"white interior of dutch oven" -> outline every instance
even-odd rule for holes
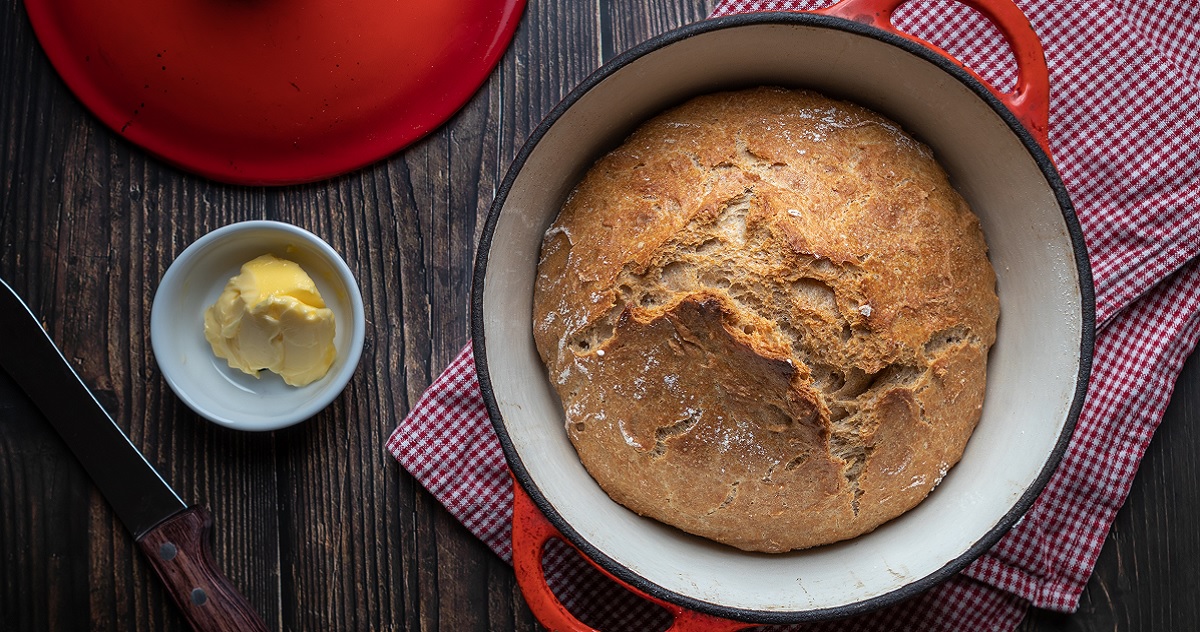
[[[654,585],[685,598],[741,610],[778,613],[838,608],[884,595],[933,574],[960,557],[998,525],[1043,470],[1069,417],[1079,372],[1082,333],[1080,282],[1071,240],[1058,201],[1034,159],[1003,120],[964,84],[928,61],[874,38],[821,26],[792,24],[750,24],[699,33],[648,53],[611,74],[562,114],[531,152],[509,190],[490,245],[482,296],[486,358],[491,385],[508,437],[534,485],[567,525],[590,547]],[[614,146],[640,122],[693,94],[756,83],[807,87],[866,105],[892,118],[929,145],[981,219],[998,279],[1001,313],[997,343],[991,352],[984,414],[960,462],[923,504],[871,533],[843,543],[778,555],[752,554],[715,544],[638,516],[610,500],[586,473],[564,431],[561,407],[536,352],[531,327],[532,291],[540,240],[570,189],[598,156]]]

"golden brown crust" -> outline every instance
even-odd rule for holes
[[[545,236],[534,297],[534,338],[565,408],[568,434],[589,472],[612,498],[640,513],[693,533],[748,550],[785,551],[855,537],[917,505],[960,457],[982,407],[987,350],[994,341],[998,309],[994,278],[979,223],[927,150],[889,121],[865,109],[808,92],[762,88],[699,97],[648,122],[588,171]]]

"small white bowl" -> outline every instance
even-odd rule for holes
[[[166,272],[155,294],[151,314],[150,331],[152,348],[160,370],[175,394],[198,414],[218,424],[239,430],[266,431],[287,427],[314,416],[339,395],[356,369],[364,342],[364,311],[361,293],[352,272],[339,254],[320,238],[297,226],[273,221],[247,221],[224,226],[204,236],[184,250]],[[288,386],[277,374],[263,370],[257,378],[230,367],[226,361],[215,356],[204,335],[203,313],[216,301],[229,279],[238,274],[243,263],[267,253],[296,262],[310,275],[335,318],[336,359],[325,377],[303,387]]]

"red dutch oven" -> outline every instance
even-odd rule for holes
[[[1093,343],[1094,299],[1085,245],[1069,198],[1050,157],[1047,133],[1049,86],[1043,51],[1025,16],[1008,0],[962,0],[997,26],[1014,53],[1019,74],[1013,91],[1000,92],[942,50],[895,29],[890,16],[905,0],[848,0],[812,13],[756,13],[711,19],[661,35],[611,60],[575,89],[536,129],[508,172],[485,224],[475,270],[472,323],[480,385],[514,477],[513,562],[523,592],[539,621],[554,630],[589,630],[559,603],[543,578],[542,553],[549,539],[563,539],[612,579],[673,613],[672,630],[735,630],[752,624],[814,621],[857,614],[909,598],[952,576],[995,544],[1030,506],[1064,453],[1086,392]],[[596,159],[622,141],[641,121],[702,92],[759,85],[806,88],[864,105],[896,121],[930,147],[980,218],[998,280],[1001,314],[996,344],[989,355],[987,394],[980,422],[961,460],[922,504],[874,531],[845,542],[777,555],[753,554],[720,545],[639,516],[610,500],[584,469],[566,435],[561,406],[534,346],[531,301],[541,239],[569,192]]]

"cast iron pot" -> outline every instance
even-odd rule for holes
[[[535,130],[506,175],[484,228],[475,269],[472,321],[475,357],[483,394],[514,476],[514,564],[521,587],[536,616],[551,629],[589,630],[570,615],[548,588],[540,564],[547,539],[563,538],[606,574],[674,613],[673,629],[733,630],[754,623],[804,622],[856,614],[908,598],[950,577],[995,544],[1030,506],[1064,453],[1085,395],[1093,344],[1094,298],[1087,255],[1077,219],[1047,148],[1048,75],[1041,46],[1024,15],[1008,0],[962,0],[998,26],[1017,58],[1018,78],[1013,92],[999,92],[943,51],[896,30],[890,16],[905,0],[847,0],[816,13],[755,13],[707,20],[661,35],[611,60],[575,89]],[[710,542],[637,515],[612,501],[585,471],[565,433],[562,408],[535,348],[532,326],[532,296],[541,239],[570,191],[597,158],[617,145],[642,121],[697,94],[758,84],[806,88],[867,106],[894,120],[932,148],[954,184],[979,215],[997,275],[1001,310],[997,341],[989,356],[987,391],[982,418],[961,459],[924,503],[870,533],[841,543],[777,555],[752,554]]]

